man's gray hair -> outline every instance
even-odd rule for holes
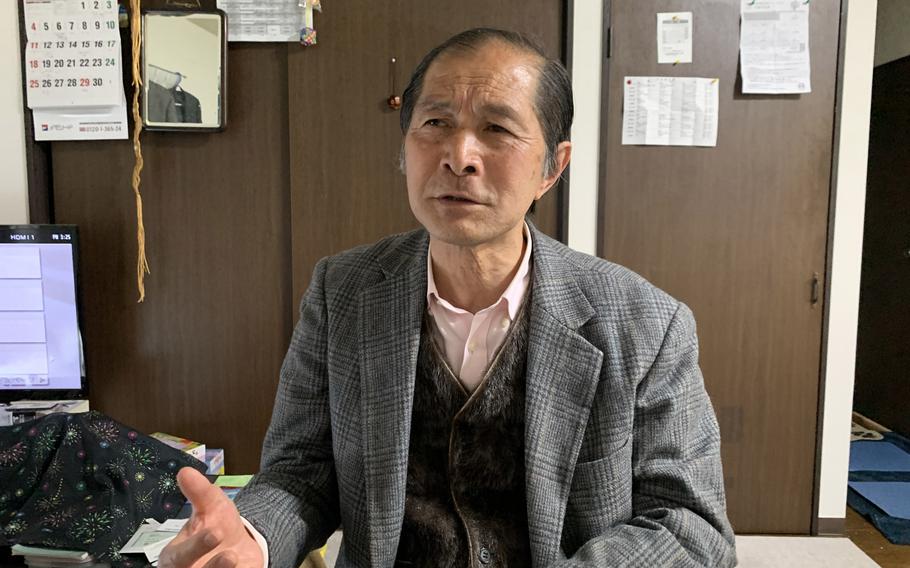
[[[431,50],[420,62],[413,73],[409,83],[403,93],[400,114],[400,125],[403,134],[409,129],[415,105],[420,96],[425,75],[429,67],[440,55],[452,51],[459,52],[472,51],[492,41],[499,41],[539,58],[539,78],[535,100],[534,109],[544,135],[546,150],[544,177],[549,176],[558,167],[556,151],[559,144],[569,139],[574,110],[571,80],[566,69],[560,61],[548,57],[538,45],[527,37],[515,32],[490,28],[475,28],[457,34]],[[403,147],[399,165],[404,166]]]

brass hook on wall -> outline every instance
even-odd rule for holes
[[[390,61],[390,90],[392,94],[388,97],[387,102],[390,109],[395,110],[399,110],[402,102],[400,96],[396,94],[397,91],[395,85],[395,67],[397,60],[394,56]]]

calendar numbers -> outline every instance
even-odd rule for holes
[[[82,19],[84,20],[50,21],[35,21],[30,24],[29,29],[34,32],[46,32],[64,34],[62,33],[71,34],[90,33],[100,31],[110,31],[118,29],[118,22],[114,19]]]
[[[24,0],[27,37],[26,47],[26,80],[30,108],[49,108],[73,106],[115,106],[122,100],[122,81],[120,69],[120,38],[118,20],[118,6],[116,0]]]
[[[82,1],[80,2],[82,10],[98,10],[111,9],[113,0],[92,0],[90,1]]]

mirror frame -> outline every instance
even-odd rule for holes
[[[227,34],[227,15],[221,10],[145,10],[141,11],[142,21],[141,75],[142,79],[140,112],[143,123],[143,129],[151,131],[191,132],[217,132],[222,131],[226,128],[227,120],[227,51],[228,47]],[[148,64],[146,56],[147,45],[146,28],[148,16],[165,16],[169,17],[190,16],[196,14],[208,14],[217,16],[220,20],[221,39],[220,46],[220,56],[221,68],[218,100],[219,104],[218,119],[218,124],[214,126],[177,126],[185,123],[159,123],[149,124],[147,116],[147,108]]]

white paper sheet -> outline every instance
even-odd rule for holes
[[[716,78],[660,77],[625,77],[622,145],[717,146],[719,80]]]
[[[64,0],[25,0],[24,7],[27,35],[26,50],[26,89],[29,105],[33,110],[34,133],[36,141],[109,139],[126,139],[128,135],[118,20],[118,3],[114,0],[100,0],[89,2],[75,2]]]
[[[657,13],[657,29],[658,63],[663,64],[692,63],[693,16],[692,12]]]
[[[171,532],[170,537],[153,543],[146,544],[143,548],[143,552],[150,563],[156,563],[158,560],[162,551],[177,535]],[[165,534],[169,534],[169,533],[162,533]]]
[[[740,47],[743,93],[776,94],[805,93],[811,92],[810,72],[809,21],[810,2],[806,0],[741,0],[741,24]]]
[[[82,2],[65,0],[25,0],[23,5],[27,40],[25,47],[25,80],[28,105],[32,109],[54,107],[116,106],[123,92],[120,39],[118,20],[118,5],[116,0],[96,0]]]
[[[270,0],[266,2],[259,0],[217,0],[217,7],[226,12],[228,17],[228,41],[271,42],[300,42],[300,31],[305,25],[304,8],[300,6],[300,0]]]
[[[114,107],[81,107],[33,109],[34,134],[37,141],[86,140],[127,139],[129,135],[127,120],[127,110],[125,96],[121,94],[121,103]]]
[[[142,524],[126,544],[121,548],[120,553],[125,554],[139,554],[144,553],[145,547],[164,541],[170,542],[176,535],[176,533],[156,530],[158,525]]]
[[[160,524],[156,530],[160,531],[178,533],[183,527],[189,519],[184,518],[180,519],[169,519]]]

